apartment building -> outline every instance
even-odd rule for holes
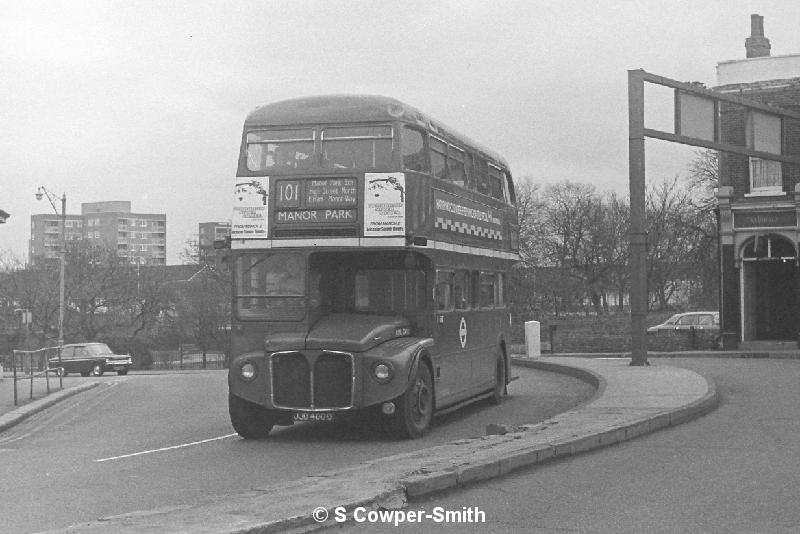
[[[86,240],[90,243],[116,250],[117,255],[128,259],[133,263],[144,265],[166,265],[166,214],[132,213],[130,201],[106,201],[104,202],[81,203],[81,215],[67,214],[65,218],[65,237],[67,241],[81,239]],[[29,263],[34,265],[42,261],[57,259],[61,246],[61,217],[56,214],[37,214],[31,216],[31,237],[29,247]]]

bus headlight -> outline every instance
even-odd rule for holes
[[[251,362],[247,361],[240,365],[240,377],[245,381],[250,381],[254,379],[257,373],[257,369],[255,365]]]
[[[388,383],[393,377],[394,371],[390,363],[384,362],[378,362],[372,367],[373,374],[377,381],[381,383]]]

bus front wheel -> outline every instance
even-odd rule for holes
[[[231,422],[234,429],[240,436],[246,439],[261,439],[266,438],[274,425],[274,418],[268,409],[256,404],[247,401],[229,393],[229,413]]]
[[[404,439],[408,438],[415,439],[421,437],[430,427],[433,415],[433,383],[430,369],[427,363],[420,362],[415,375],[407,390],[398,400],[396,410],[390,425],[390,432],[396,437]]]

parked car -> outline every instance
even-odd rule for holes
[[[130,355],[116,355],[105,343],[82,343],[64,345],[62,348],[60,362],[57,355],[48,359],[49,367],[62,367],[64,376],[70,373],[79,373],[83,376],[95,375],[100,376],[107,371],[116,371],[118,375],[126,375],[132,364],[132,359]]]
[[[715,332],[719,333],[720,325],[719,312],[711,312],[699,311],[697,312],[691,312],[681,313],[673,315],[663,323],[658,325],[653,326],[647,329],[647,334],[656,334],[660,332],[673,331],[686,331],[691,329]]]

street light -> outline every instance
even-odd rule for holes
[[[64,342],[64,333],[63,326],[64,322],[65,300],[65,269],[66,247],[66,196],[63,192],[61,199],[61,243],[60,266],[60,293],[59,324],[58,322],[59,334],[58,345],[62,346]],[[39,186],[35,195],[37,201],[42,199],[44,195],[50,203],[56,214],[59,214],[55,201],[58,197],[51,193],[43,186]]]

